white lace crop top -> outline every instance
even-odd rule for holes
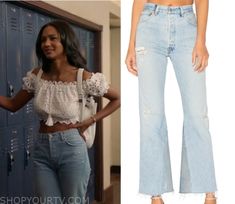
[[[79,122],[79,103],[77,81],[72,82],[52,81],[45,80],[41,78],[43,72],[41,68],[36,76],[31,69],[23,79],[23,84],[22,89],[26,90],[30,93],[34,93],[34,108],[39,116],[40,120],[45,121],[46,125],[51,126],[58,122],[67,124]],[[103,96],[108,90],[109,86],[106,80],[104,75],[101,73],[92,73],[91,78],[82,81],[82,85],[84,97],[93,96]]]

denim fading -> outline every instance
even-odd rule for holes
[[[78,204],[82,204],[86,203],[86,192],[89,178],[90,174],[90,166],[88,154],[86,145],[84,139],[80,135],[77,129],[69,129],[69,130],[57,132],[51,134],[43,133],[39,133],[36,143],[34,153],[34,168],[35,190],[36,196],[40,197],[44,201],[50,201],[50,203],[56,203],[64,201],[63,203]]]
[[[138,72],[139,86],[140,141],[140,176],[139,189],[140,193],[152,195],[162,194],[173,190],[167,130],[167,126],[164,108],[164,89],[168,57],[172,62],[181,94],[184,115],[183,130],[180,188],[180,193],[196,193],[213,192],[217,189],[216,184],[213,158],[212,145],[208,124],[206,93],[205,72],[195,72],[192,62],[192,53],[195,43],[197,28],[197,22],[192,5],[174,7],[162,6],[146,2],[138,24],[136,36],[136,56]]]

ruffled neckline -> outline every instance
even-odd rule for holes
[[[42,82],[47,84],[50,85],[67,85],[65,86],[70,85],[77,85],[77,81],[68,82],[66,81],[56,81],[48,80],[41,78],[40,77],[39,81],[43,81]],[[89,81],[93,81],[92,80],[96,75],[93,73],[91,73],[91,77],[81,81],[83,82],[81,83],[88,83]],[[98,73],[97,74],[98,76]]]
[[[77,85],[77,81],[73,81],[69,82],[65,81],[56,81],[48,80],[40,78],[39,81],[40,81],[46,84],[51,85],[56,85],[54,86],[59,85],[66,85],[64,86],[71,85]]]

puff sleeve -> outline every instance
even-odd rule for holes
[[[83,89],[86,94],[96,96],[102,96],[106,93],[108,92],[109,86],[109,85],[105,78],[104,74],[98,72],[96,73],[92,73],[92,74],[91,78],[87,79],[84,81],[83,82]]]
[[[36,75],[32,73],[33,69],[29,71],[28,71],[25,77],[23,77],[22,81],[23,79],[22,89],[27,91],[29,93],[34,93],[35,89],[35,87]]]

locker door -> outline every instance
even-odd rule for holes
[[[37,66],[37,62],[35,50],[36,36],[36,15],[34,12],[24,9],[22,9],[22,60],[22,76],[25,76],[27,71]],[[35,119],[35,115],[33,109],[33,102],[31,101],[26,104],[26,105],[23,110],[23,115],[25,124],[26,123],[33,122]]]
[[[5,47],[6,49],[5,44],[5,16],[4,3],[0,2],[0,95],[2,95],[6,96],[6,58],[5,52],[6,54]],[[6,111],[1,108],[0,109],[0,127],[2,127],[6,126]]]
[[[37,35],[40,30],[42,26],[51,21],[50,17],[40,14],[38,14],[38,16],[37,20],[38,18],[37,23]]]
[[[6,148],[6,144],[4,138],[6,138],[6,129],[0,129],[0,162],[1,160],[0,165],[0,196],[7,196],[7,165]]]
[[[38,14],[37,17],[37,27],[36,31],[37,29],[36,36],[36,38],[42,26],[49,22],[50,20],[50,18],[41,14]],[[37,60],[37,64],[40,65],[38,61]]]
[[[21,54],[20,25],[20,9],[17,7],[11,4],[6,4],[6,28],[7,32],[6,36],[7,40],[6,39],[7,45],[6,43],[7,53],[7,95],[10,97],[14,95],[21,87]],[[22,120],[22,111],[18,111],[15,113],[8,112],[8,125],[17,124],[21,122]]]
[[[23,143],[23,132],[21,127],[17,126],[15,127],[8,127],[7,134],[7,165],[8,185],[8,196],[13,196],[11,197],[18,196],[22,196],[23,174],[22,176],[23,170],[23,158],[24,160],[23,153],[23,147],[22,149]]]
[[[33,162],[32,158],[33,152],[34,143],[36,135],[36,130],[35,126],[31,125],[31,126],[25,128],[24,131],[24,150],[23,148],[24,154],[24,169],[23,182],[25,185],[24,184],[23,195],[26,196],[33,196]]]

